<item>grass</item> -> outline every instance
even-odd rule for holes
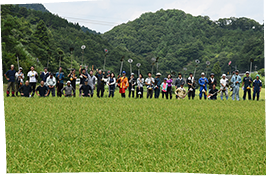
[[[4,98],[5,111],[7,173],[57,172],[120,172],[124,171],[139,172],[171,172],[192,173],[266,175],[266,147],[265,124],[265,101],[223,101],[185,100],[139,99],[122,99],[116,90],[114,99],[104,98],[51,98]],[[260,97],[264,99],[264,89]]]

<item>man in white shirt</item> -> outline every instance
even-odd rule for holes
[[[46,86],[48,87],[49,91],[47,96],[49,96],[51,91],[52,93],[52,97],[55,97],[55,92],[56,80],[52,73],[51,74],[50,72],[49,77],[47,77],[46,82]]]
[[[34,66],[31,66],[31,71],[29,71],[27,75],[29,80],[29,84],[32,89],[33,90],[35,90],[37,81],[38,75],[36,71],[34,71]],[[35,92],[36,91],[32,91],[32,97],[34,97],[34,94]]]
[[[147,86],[147,99],[148,97],[152,98],[153,94],[153,90],[154,78],[153,79],[150,71],[148,74],[148,78],[146,78],[145,83]]]
[[[220,85],[222,92],[221,90],[221,95],[220,96],[222,101],[223,99],[223,93],[225,93],[226,99],[227,101],[228,99],[228,89],[227,85],[228,83],[228,79],[226,78],[226,74],[222,74],[222,79],[220,81]]]

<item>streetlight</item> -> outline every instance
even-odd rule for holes
[[[252,68],[252,64],[254,60],[255,59],[250,59],[250,73],[251,75]]]
[[[196,69],[198,65],[200,62],[198,59],[196,61],[195,59],[196,66],[195,64],[194,77],[195,78]]]
[[[153,58],[151,59],[152,61],[152,76],[153,74],[153,69],[156,59],[157,58]]]
[[[121,60],[119,61],[121,61],[120,74],[118,75],[121,75],[123,65],[123,61],[125,56],[122,56]]]
[[[136,65],[138,69],[138,76],[136,77],[139,77],[140,73],[140,68],[141,64],[139,63],[138,63]]]
[[[82,52],[82,66],[83,64],[83,59],[84,49],[87,47],[84,45],[81,46]]]
[[[206,74],[207,76],[207,71],[210,64],[210,62],[208,61],[206,61],[206,66],[207,64],[206,69]]]
[[[72,55],[74,48],[75,47],[70,47],[71,60],[71,70],[72,68]]]
[[[103,70],[105,70],[106,58],[106,54],[107,56],[108,50],[106,49],[104,49],[105,54],[104,63]]]
[[[132,72],[132,66],[131,65],[133,61],[130,57],[130,59],[128,59],[128,61],[130,64],[130,75]]]

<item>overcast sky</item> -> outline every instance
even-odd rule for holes
[[[253,19],[262,24],[264,19],[264,0],[134,0],[130,1],[124,0],[105,0],[83,1],[66,2],[71,0],[66,0],[63,2],[57,2],[62,0],[54,0],[58,3],[46,3],[51,1],[37,1],[41,3],[51,12],[65,18],[69,21],[76,22],[98,32],[103,33],[122,23],[126,23],[140,17],[141,14],[147,12],[155,12],[161,9],[177,9],[182,10],[195,16],[199,15],[208,16],[213,20],[218,20],[219,18],[238,17],[247,17]],[[32,0],[25,1],[19,1],[20,3],[33,2]],[[13,3],[13,0],[9,0],[8,3]]]

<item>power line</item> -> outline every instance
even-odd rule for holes
[[[68,18],[77,20],[81,22],[88,23],[97,24],[101,25],[105,25],[110,26],[118,25],[121,23],[111,22],[106,21],[92,20],[79,18],[71,17],[62,16],[65,18]]]

